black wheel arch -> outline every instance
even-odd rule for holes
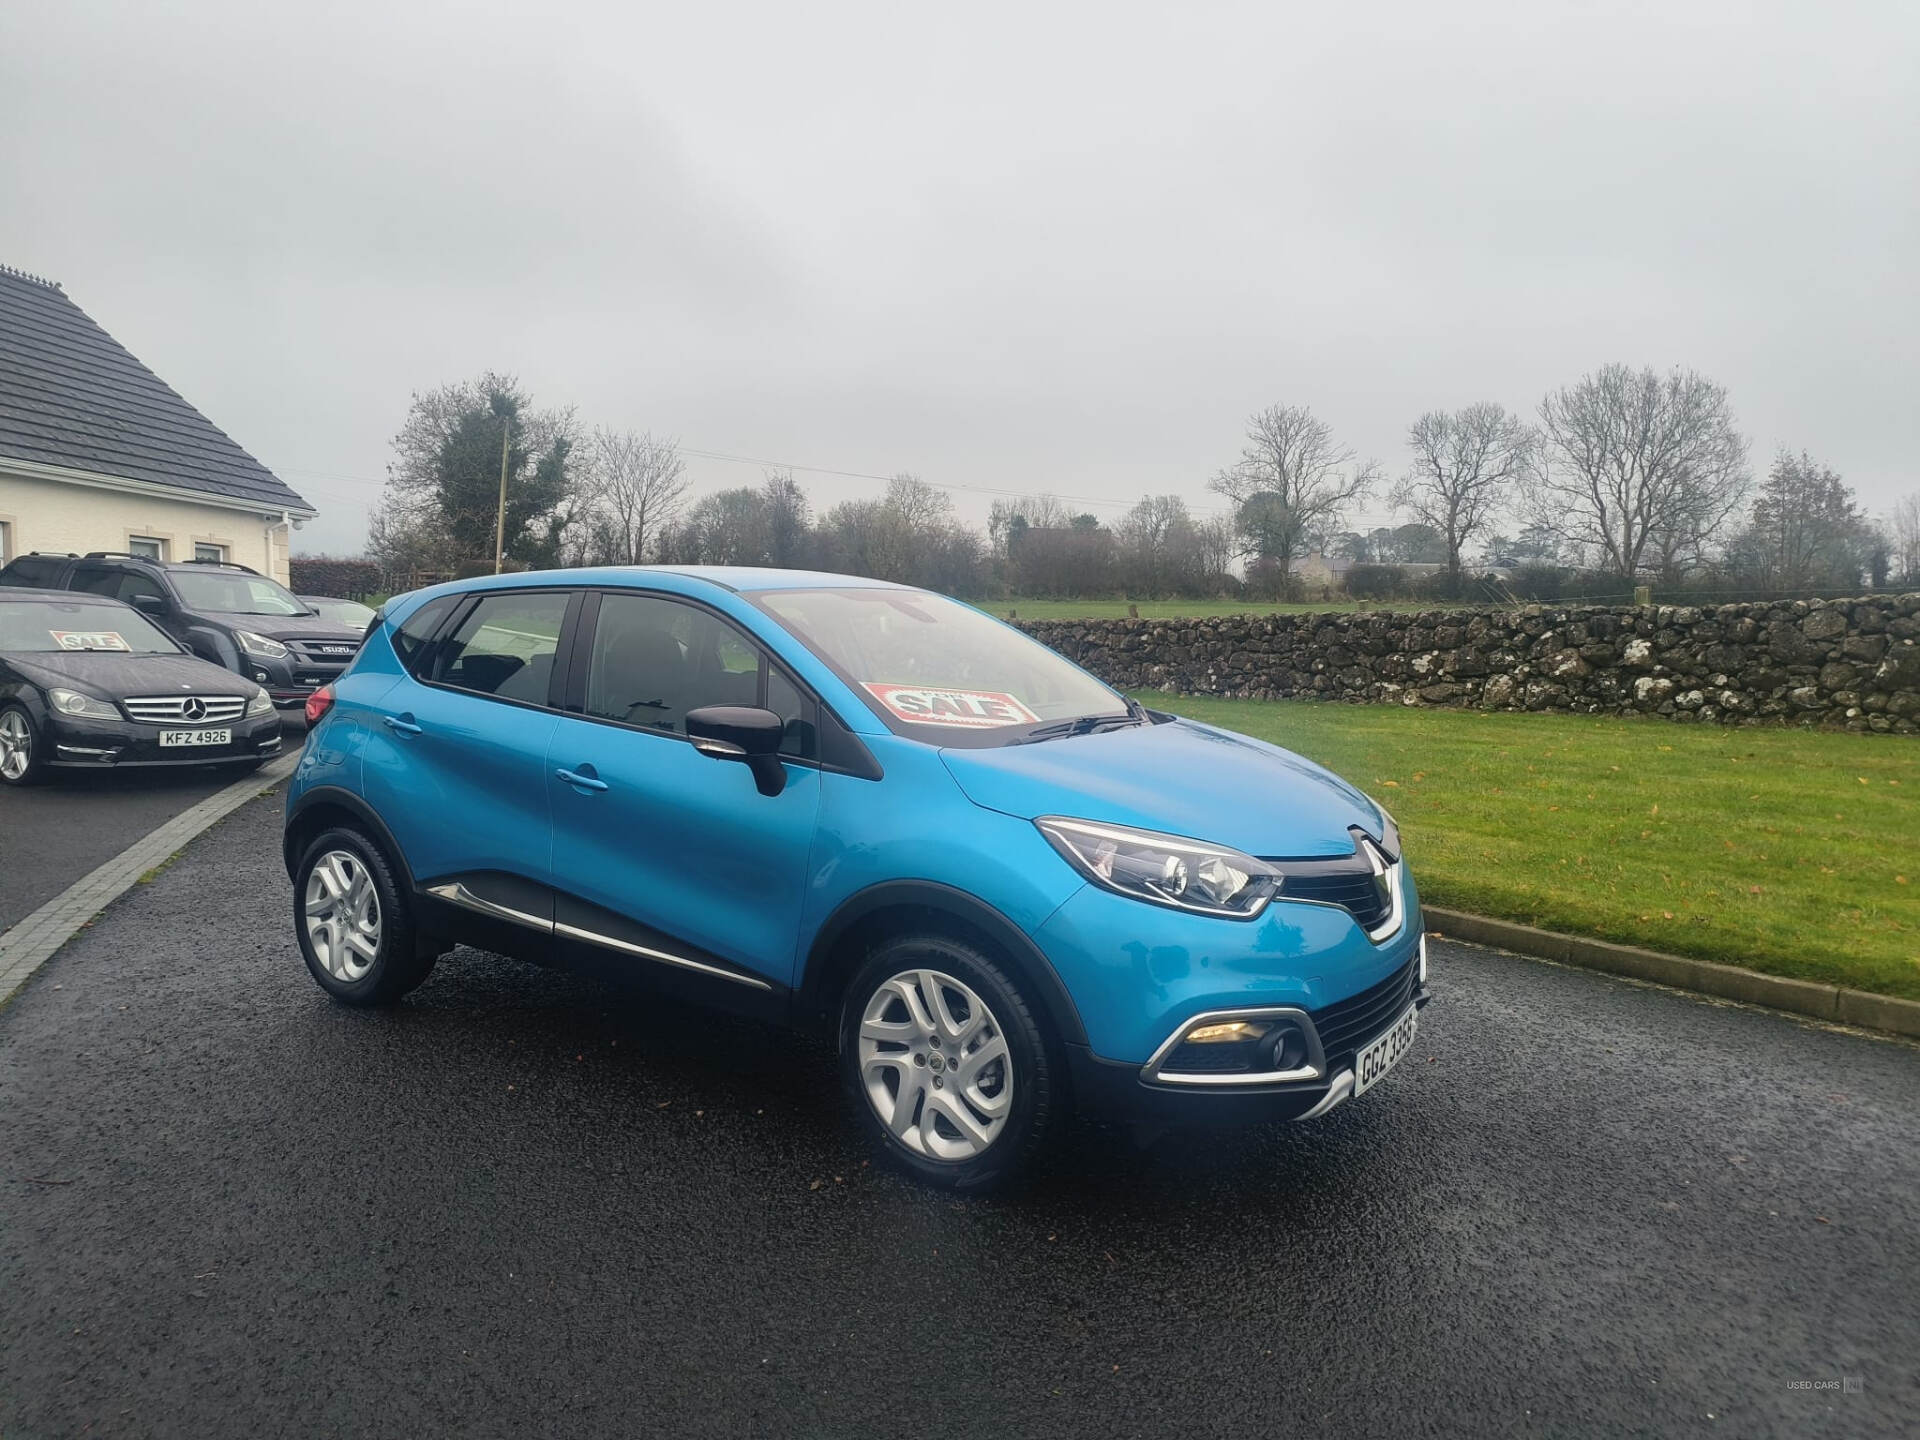
[[[291,880],[303,853],[312,838],[336,824],[345,823],[364,830],[377,843],[406,891],[411,893],[416,885],[406,857],[390,831],[371,806],[355,793],[340,787],[323,785],[304,790],[290,808],[283,827],[283,863]]]
[[[799,1021],[833,1028],[838,997],[866,951],[863,939],[906,932],[921,927],[975,936],[1002,955],[1019,977],[1028,980],[1058,1039],[1068,1045],[1087,1045],[1084,1028],[1069,992],[1045,954],[1019,926],[995,908],[969,892],[934,881],[904,879],[877,883],[845,899],[816,933],[809,949],[795,1003]]]

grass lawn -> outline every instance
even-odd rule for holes
[[[1146,694],[1145,703],[1275,742],[1329,766],[1393,810],[1428,903],[1776,973],[1920,1000],[1920,747],[1910,738],[1684,725],[1655,720],[1210,699]]]

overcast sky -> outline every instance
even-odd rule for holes
[[[1087,497],[1106,519],[1151,490],[1206,505],[1205,479],[1236,456],[1247,412],[1274,402],[1311,405],[1362,455],[1403,467],[1405,425],[1423,410],[1491,398],[1530,412],[1544,390],[1606,362],[1692,366],[1727,384],[1759,463],[1785,444],[1836,466],[1878,512],[1920,479],[1920,5],[1889,3],[1514,3],[1053,5],[637,4],[0,3],[0,261],[60,280],[79,305],[322,511],[296,548],[355,552],[411,391],[498,368],[588,421],[675,435],[690,449],[875,475],[906,469],[948,486],[976,522],[997,490]],[[800,472],[818,504],[878,491],[877,481]],[[693,459],[701,489],[758,481],[757,465]]]

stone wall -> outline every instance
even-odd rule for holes
[[[1528,606],[1515,610],[1243,615],[1207,619],[1016,621],[1020,628],[1120,688],[1242,698],[1312,698],[1370,703],[1661,715],[1680,722],[1798,724],[1905,735],[1920,731],[1920,593],[1892,597],[1692,606]]]

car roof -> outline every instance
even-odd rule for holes
[[[53,601],[110,606],[125,608],[122,602],[114,598],[90,592],[29,587],[0,587],[0,601]]]
[[[557,584],[615,587],[624,583],[638,585],[655,576],[670,576],[693,580],[736,592],[826,588],[831,589],[861,588],[911,590],[917,588],[871,578],[827,572],[757,567],[649,565],[645,566],[609,566],[515,572],[470,578],[433,587],[433,593],[463,592],[485,588],[517,588],[521,586],[551,586]]]

